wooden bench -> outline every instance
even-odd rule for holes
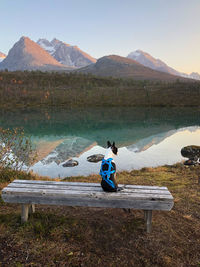
[[[22,222],[27,222],[29,212],[35,212],[35,204],[59,205],[78,206],[112,208],[120,208],[144,210],[144,216],[147,227],[147,233],[151,232],[152,218],[152,210],[157,210],[170,211],[174,204],[172,195],[171,194],[166,187],[132,185],[125,185],[124,190],[116,193],[108,193],[103,191],[100,184],[94,183],[61,182],[49,181],[20,180],[15,180],[2,190],[2,197],[5,202],[22,204],[22,209],[21,218]]]

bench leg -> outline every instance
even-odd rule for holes
[[[22,223],[25,222],[27,222],[28,218],[29,206],[29,204],[22,204],[21,211],[21,219]]]
[[[35,204],[31,204],[29,207],[29,213],[35,213]]]
[[[147,229],[147,233],[150,233],[152,228],[152,210],[148,210],[147,212],[146,210],[146,221]]]
[[[144,216],[145,224],[147,221],[147,212],[149,211],[145,210],[144,211]]]

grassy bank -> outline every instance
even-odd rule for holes
[[[100,77],[78,73],[46,73],[38,71],[32,72],[25,71],[19,72],[0,72],[0,108],[7,108],[44,107],[56,107],[60,106],[67,107],[110,106],[185,106],[199,106],[200,90],[200,82],[180,82],[177,78],[176,82],[141,81],[130,79],[124,79],[108,77]]]
[[[151,234],[146,234],[142,212],[133,210],[129,213],[121,209],[116,209],[40,206],[36,206],[36,213],[31,216],[29,221],[25,225],[20,225],[20,206],[13,204],[6,204],[1,201],[0,218],[0,261],[3,266],[122,266],[194,266],[200,266],[200,252],[199,248],[200,236],[200,185],[198,185],[198,178],[200,174],[200,166],[187,168],[180,164],[172,166],[166,166],[154,168],[147,168],[137,171],[119,173],[117,178],[120,183],[135,184],[167,186],[174,197],[175,204],[171,212],[153,212],[153,230]],[[15,178],[39,179],[26,174],[0,170],[0,186],[1,190],[9,181]],[[99,182],[100,178],[96,175],[87,177],[75,177],[66,179],[72,181]]]

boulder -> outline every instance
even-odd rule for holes
[[[61,166],[65,167],[73,167],[78,165],[79,164],[78,161],[71,159],[69,160]]]
[[[104,158],[104,155],[100,154],[95,154],[93,155],[92,155],[88,157],[87,156],[87,161],[91,162],[96,163],[100,161]]]
[[[199,157],[200,159],[200,146],[191,145],[189,146],[183,147],[181,150],[181,155],[184,157],[197,161],[198,159]]]
[[[194,166],[198,164],[198,161],[190,159],[188,161],[187,159],[184,163],[184,165],[189,166]]]

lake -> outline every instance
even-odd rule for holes
[[[100,168],[100,163],[91,163],[86,160],[88,156],[99,153],[104,154],[107,140],[114,141],[119,149],[118,155],[115,159],[118,171],[126,170],[139,169],[143,167],[151,167],[167,164],[172,164],[184,160],[180,153],[182,147],[188,145],[200,145],[200,108],[132,108],[128,107],[116,108],[115,107],[93,108],[89,108],[82,109],[31,109],[11,111],[0,110],[0,127],[8,128],[23,127],[27,135],[30,135],[34,145],[38,152],[38,161],[30,168],[36,173],[49,176],[53,178],[82,175],[88,175],[94,173],[98,173]],[[62,167],[63,163],[72,158],[78,161],[79,165],[75,167]]]

